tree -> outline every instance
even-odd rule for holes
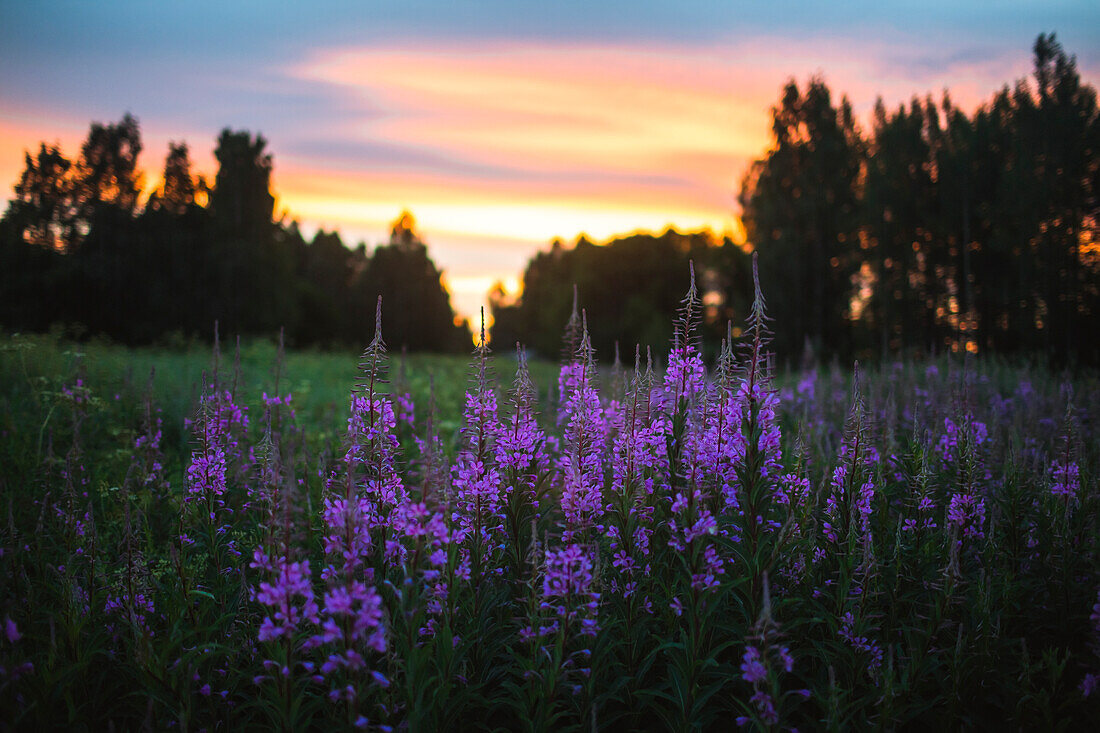
[[[345,246],[337,232],[318,231],[310,244],[301,246],[298,273],[300,284],[300,301],[301,315],[296,339],[298,343],[332,344],[342,341],[353,346],[353,341],[347,337],[350,317],[350,285],[352,278],[353,253]]]
[[[106,125],[97,122],[92,124],[73,173],[72,192],[76,223],[68,246],[74,246],[91,228],[96,218],[111,208],[110,219],[117,222],[117,215],[132,217],[136,211],[142,188],[142,175],[137,165],[142,146],[138,121],[127,112],[120,122]]]
[[[5,216],[13,230],[17,231],[19,240],[32,245],[52,250],[62,250],[68,241],[72,218],[72,185],[68,174],[72,165],[56,145],[52,146],[41,143],[37,157],[25,152],[25,168],[14,188],[15,197],[10,204]]]
[[[161,186],[151,194],[146,209],[156,211],[161,210],[178,216],[183,214],[196,203],[196,194],[205,184],[200,178],[197,182],[191,172],[191,163],[187,144],[170,142],[168,154],[166,158]]]
[[[1040,34],[1034,45],[1034,85],[1020,81],[1010,97],[1012,145],[1003,177],[1006,213],[1026,240],[1021,244],[1037,267],[1028,273],[1025,301],[1031,310],[1024,316],[1032,336],[1027,346],[1057,355],[1060,360],[1076,359],[1087,348],[1096,359],[1098,347],[1085,334],[1095,333],[1097,263],[1083,259],[1083,243],[1094,242],[1100,222],[1100,125],[1095,88],[1082,84],[1074,58],[1066,54],[1053,34]]]
[[[292,243],[272,219],[275,200],[270,188],[273,165],[272,157],[266,150],[266,140],[260,135],[252,136],[249,132],[223,129],[214,153],[219,166],[209,200],[214,232],[213,268],[206,273],[213,299],[212,308],[227,331],[272,333],[283,327],[292,328],[298,313],[297,294],[294,279],[294,253]]]
[[[432,351],[443,352],[467,350],[472,342],[467,322],[457,323],[449,295],[442,282],[442,274],[428,255],[427,248],[417,232],[415,220],[406,210],[393,223],[389,243],[375,249],[365,270],[352,287],[352,296],[359,311],[354,321],[360,341],[366,341],[372,334],[373,320],[366,317],[366,310],[382,295],[383,334],[390,347],[404,347],[412,351]]]
[[[273,168],[272,156],[265,151],[266,141],[262,135],[253,136],[247,131],[232,131],[227,128],[220,133],[214,154],[219,166],[210,198],[210,207],[218,225],[228,236],[257,242],[271,235],[275,200],[270,189],[270,181]]]
[[[786,85],[779,104],[772,109],[773,146],[765,157],[755,162],[743,182],[739,199],[749,243],[759,252],[761,278],[764,290],[781,296],[769,299],[777,336],[774,345],[779,352],[791,358],[799,354],[806,338],[812,342],[817,352],[848,354],[852,342],[850,319],[855,277],[859,274],[858,237],[859,187],[864,154],[849,102],[843,98],[839,109],[833,105],[829,89],[821,78],[812,78],[803,92],[793,80]]]
[[[724,334],[726,321],[745,317],[744,307],[751,289],[744,251],[730,242],[720,242],[709,232],[682,233],[670,229],[660,235],[634,234],[598,245],[581,236],[571,248],[558,241],[529,261],[524,273],[522,296],[511,301],[498,294],[490,300],[494,321],[492,339],[508,345],[520,340],[547,359],[558,355],[562,334],[573,307],[573,285],[581,308],[587,311],[590,339],[597,352],[610,359],[617,341],[621,350],[632,353],[635,345],[663,348],[672,336],[670,324],[688,285],[689,262],[694,262],[698,284],[704,300],[706,320],[702,330],[705,345],[713,349]]]
[[[947,308],[941,233],[938,229],[941,200],[937,182],[942,176],[934,151],[940,138],[937,108],[931,99],[916,98],[889,114],[880,99],[876,105],[866,173],[862,217],[865,224],[859,241],[873,278],[873,291],[863,315],[880,354],[908,351],[926,353],[937,348],[939,336],[936,309]]]

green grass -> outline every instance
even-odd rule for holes
[[[130,348],[96,340],[77,344],[49,335],[0,335],[0,429],[8,436],[31,429],[46,438],[62,417],[58,409],[51,410],[63,385],[73,382],[79,373],[97,400],[99,411],[114,417],[137,413],[151,376],[152,402],[161,408],[165,434],[164,448],[171,452],[184,450],[189,439],[183,423],[191,414],[204,381],[214,378],[213,348]],[[286,352],[279,375],[281,394],[291,393],[299,422],[311,437],[328,441],[345,430],[348,399],[357,379],[359,355],[349,352],[291,351]],[[459,425],[469,370],[468,356],[418,354],[390,354],[389,391],[411,393],[420,419],[433,391],[440,434],[449,449]],[[241,402],[257,415],[262,403],[262,392],[273,393],[276,378],[277,346],[268,340],[249,340],[240,346],[238,372],[236,346],[223,344],[218,371],[224,385],[235,386]],[[542,402],[547,405],[556,387],[557,365],[537,361],[529,365]],[[494,357],[494,367],[502,385],[508,385],[517,363],[511,353]]]

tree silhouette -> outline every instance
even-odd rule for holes
[[[200,179],[197,182],[192,174],[188,146],[184,143],[169,142],[169,153],[166,158],[161,186],[151,194],[146,209],[153,211],[163,211],[176,216],[182,215],[196,203],[196,194],[205,187],[205,182]]]
[[[353,285],[356,302],[362,305],[382,295],[382,325],[387,343],[392,347],[405,347],[413,351],[467,351],[472,341],[468,323],[456,323],[449,295],[442,282],[442,274],[428,255],[427,248],[416,230],[416,221],[406,210],[393,223],[388,243],[375,249],[365,270]],[[358,328],[367,336],[373,324],[360,316],[356,319]]]
[[[18,239],[32,245],[55,250],[63,249],[68,241],[72,218],[72,184],[69,174],[72,164],[60,151],[57,146],[48,146],[42,143],[36,156],[25,153],[25,168],[14,188],[15,197],[4,216],[13,230],[18,232]]]
[[[101,226],[117,226],[123,219],[134,216],[142,189],[142,175],[136,165],[142,146],[138,121],[127,112],[120,122],[111,124],[93,123],[81,150],[81,154],[73,170],[71,187],[75,221],[68,244],[71,248],[89,232],[99,217]]]
[[[232,131],[227,128],[220,133],[214,154],[219,166],[210,198],[210,207],[218,225],[227,235],[247,240],[257,241],[269,236],[272,225],[275,200],[270,189],[270,181],[273,164],[272,156],[266,152],[266,139],[260,135],[253,137],[248,131]]]
[[[797,354],[808,339],[819,353],[848,353],[852,343],[849,319],[854,288],[853,279],[859,271],[857,222],[862,146],[848,100],[842,99],[839,109],[833,105],[830,92],[821,78],[811,78],[803,92],[793,80],[787,83],[778,105],[772,109],[774,146],[766,157],[754,163],[743,183],[740,198],[748,240],[758,249],[762,286],[771,293],[783,288],[785,297],[770,299],[770,312],[776,323],[776,348],[788,354]]]
[[[641,234],[615,239],[599,246],[582,236],[571,248],[556,240],[548,251],[538,253],[528,264],[524,274],[522,296],[510,302],[499,289],[490,300],[493,316],[492,339],[507,345],[520,341],[548,359],[557,355],[565,327],[573,306],[573,284],[581,307],[587,311],[590,340],[598,352],[610,359],[617,340],[621,350],[632,351],[635,345],[663,347],[672,336],[668,315],[677,309],[688,283],[689,261],[694,261],[707,309],[703,333],[707,346],[714,348],[725,331],[726,320],[744,318],[749,286],[747,278],[747,254],[733,243],[720,241],[708,232],[683,234],[671,229],[658,236]]]

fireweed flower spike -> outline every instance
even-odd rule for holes
[[[539,426],[535,413],[536,393],[528,371],[526,354],[517,342],[517,369],[510,397],[510,414],[503,422],[497,432],[494,448],[496,464],[502,475],[502,510],[505,518],[506,546],[512,568],[517,578],[521,577],[524,562],[532,539],[529,530],[533,521],[537,519],[538,490],[549,469],[549,458],[546,452],[546,436]]]
[[[190,464],[187,469],[178,541],[183,548],[198,544],[194,552],[204,554],[218,577],[234,571],[241,553],[230,531],[236,522],[238,512],[245,504],[230,491],[230,472],[233,465],[249,470],[255,456],[242,457],[242,440],[249,423],[245,411],[234,403],[228,390],[219,390],[217,380],[208,388],[204,387],[196,419],[191,423],[195,445]]]
[[[691,573],[691,588],[696,591],[714,591],[719,585],[718,577],[725,572],[723,560],[713,542],[713,536],[718,535],[718,524],[705,499],[705,489],[711,482],[706,474],[715,461],[723,434],[706,429],[714,422],[710,418],[717,410],[712,396],[707,394],[704,365],[695,344],[700,305],[692,262],[689,289],[682,302],[681,314],[675,333],[664,384],[666,414],[670,431],[666,435],[666,448],[668,452],[671,505],[668,545],[686,558]]]
[[[794,671],[795,660],[787,646],[781,643],[782,636],[779,625],[773,619],[768,575],[764,572],[761,585],[762,589],[761,612],[747,640],[740,664],[741,679],[752,688],[747,702],[741,700],[740,707],[745,713],[736,717],[735,721],[740,728],[754,722],[769,729],[779,726],[783,730],[794,730],[786,725],[780,725],[783,720],[789,718],[793,708],[797,703],[810,697],[810,691],[804,689],[783,691],[783,676]]]
[[[705,385],[705,369],[695,343],[697,339],[696,327],[700,305],[694,277],[693,263],[690,268],[689,288],[681,303],[680,314],[675,325],[669,359],[661,391],[656,397],[659,428],[664,434],[668,464],[665,484],[661,493],[674,502],[678,495],[687,497],[687,504],[694,504],[694,487],[688,488],[687,484],[693,479],[694,459],[691,448],[696,447],[696,433],[699,427],[700,395]]]
[[[395,565],[403,559],[403,545],[396,539],[404,525],[404,514],[408,498],[396,466],[397,441],[393,434],[396,422],[391,402],[380,391],[385,381],[385,350],[381,327],[381,298],[377,301],[375,335],[360,361],[360,379],[353,393],[342,466],[328,478],[322,512],[324,531],[322,543],[327,563],[321,575],[326,585],[319,614],[318,629],[308,642],[308,647],[319,650],[324,660],[317,669],[319,680],[328,680],[330,701],[343,703],[348,722],[361,716],[359,694],[371,679],[370,658],[387,650],[384,602],[373,583],[388,562]]]
[[[394,512],[409,501],[408,494],[397,464],[399,443],[395,434],[397,423],[392,402],[382,391],[386,381],[387,357],[382,331],[381,300],[379,296],[376,309],[375,335],[360,361],[360,378],[352,397],[351,414],[348,420],[347,448],[344,459],[347,472],[356,486],[362,486],[362,496],[369,501],[369,517],[374,541],[383,554],[384,561],[391,566],[400,564],[404,558],[403,546],[396,541],[397,533],[393,525]]]
[[[695,280],[694,262],[690,266],[690,281],[689,288],[681,303],[681,314],[674,332],[672,348],[669,355],[669,361],[664,380],[666,398],[670,403],[670,409],[675,409],[683,401],[692,407],[705,386],[705,367],[698,349],[698,338],[697,329],[701,305]]]
[[[560,549],[547,549],[542,582],[542,603],[549,613],[550,621],[543,629],[543,635],[556,633],[560,635],[561,643],[567,647],[579,640],[583,643],[586,637],[595,637],[599,631],[598,616],[600,594],[594,591],[593,563],[588,551],[580,545],[567,545]],[[575,659],[581,665],[586,663],[589,652],[585,649],[565,655],[563,671],[572,670],[585,677],[591,671],[584,666],[575,666]]]
[[[578,356],[581,343],[583,328],[581,313],[578,309],[578,294],[577,287],[574,283],[572,309],[563,334],[562,350],[558,381],[557,424],[561,426],[568,421],[568,410],[573,391],[577,388],[582,377],[583,365],[578,363]]]
[[[825,507],[826,518],[822,525],[826,539],[831,543],[847,544],[849,548],[861,548],[864,556],[861,567],[865,572],[871,569],[869,564],[872,545],[871,522],[875,485],[872,471],[877,461],[877,451],[868,445],[868,432],[866,422],[866,412],[860,386],[859,366],[857,361],[853,378],[851,405],[840,450],[840,464],[833,470]]]
[[[649,574],[650,539],[652,534],[653,505],[650,500],[654,490],[658,469],[663,465],[664,437],[652,423],[650,399],[652,388],[652,375],[649,369],[642,373],[640,362],[640,349],[636,349],[633,378],[619,414],[619,421],[613,442],[611,458],[611,496],[606,509],[607,517],[601,527],[608,537],[611,554],[611,566],[615,575],[611,581],[611,588],[629,599],[634,597],[638,587],[636,574]],[[643,599],[643,606],[649,599]]]
[[[1067,513],[1076,501],[1081,488],[1080,468],[1076,459],[1077,450],[1076,441],[1077,432],[1073,403],[1069,400],[1060,437],[1056,446],[1056,455],[1050,467],[1051,479],[1050,490],[1052,495],[1065,504]]]
[[[481,338],[474,352],[472,386],[466,393],[460,449],[452,471],[452,482],[454,489],[454,508],[451,518],[455,528],[454,541],[461,546],[461,570],[477,587],[484,575],[500,572],[497,548],[503,528],[501,501],[502,479],[495,460],[495,445],[499,429],[497,396],[489,361],[490,352],[485,336],[483,312]]]
[[[754,300],[746,326],[749,339],[743,346],[743,373],[736,392],[729,395],[723,408],[726,412],[724,423],[734,428],[730,448],[736,479],[732,493],[727,489],[726,507],[737,509],[739,552],[747,564],[751,584],[750,599],[760,598],[762,579],[775,552],[775,536],[781,525],[775,495],[778,478],[782,474],[780,436],[777,416],[778,398],[770,387],[770,373],[766,349],[771,337],[767,324],[768,318],[759,279],[758,256],[753,252]]]
[[[607,437],[607,429],[594,383],[595,364],[587,327],[587,316],[583,315],[582,332],[576,360],[579,370],[579,380],[570,395],[566,410],[567,422],[565,429],[566,454],[563,458],[563,487],[561,503],[565,524],[563,539],[570,541],[585,538],[603,514],[602,493],[604,482],[603,459]]]

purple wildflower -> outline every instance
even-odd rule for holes
[[[4,630],[5,636],[8,642],[13,644],[21,639],[22,637],[15,622],[9,617],[5,615],[4,624]]]
[[[305,622],[318,623],[318,610],[313,591],[308,560],[289,562],[284,558],[279,558],[272,562],[257,549],[250,567],[268,570],[270,579],[261,583],[255,595],[256,600],[270,609],[269,615],[265,616],[261,624],[258,637],[261,642],[273,641],[283,636],[292,637]]]
[[[778,424],[777,410],[779,405],[778,396],[764,384],[747,379],[742,381],[737,390],[730,395],[724,407],[726,424],[732,427],[733,432],[728,449],[728,458],[735,467],[743,464],[749,451],[751,437],[747,432],[753,406],[757,409],[756,420],[760,431],[755,449],[763,459],[760,477],[770,486],[775,483],[782,471],[781,460],[781,434]],[[731,508],[739,506],[739,501],[735,493],[736,482],[726,484],[726,505]]]
[[[590,344],[586,325],[582,337],[582,379],[570,395],[567,407],[568,423],[566,430],[567,454],[563,459],[564,484],[561,502],[566,524],[565,540],[570,540],[592,528],[603,512],[602,496],[603,478],[603,455],[607,432],[598,395],[591,381],[592,369]]]
[[[689,343],[679,348],[674,348],[669,354],[669,361],[664,378],[665,399],[674,406],[682,399],[692,403],[698,398],[705,388],[705,368],[701,356],[696,348]]]
[[[1080,489],[1080,474],[1078,464],[1072,461],[1055,461],[1051,471],[1052,475],[1051,492],[1054,496],[1068,502],[1076,498],[1077,493]]]
[[[973,420],[972,415],[966,414],[961,424],[957,424],[950,418],[944,418],[944,433],[940,438],[936,446],[936,451],[947,464],[955,463],[958,459],[962,441],[969,439],[971,445],[975,447],[983,445],[988,437],[988,429],[984,423]]]
[[[322,513],[325,531],[322,537],[322,546],[325,554],[337,563],[326,566],[322,573],[322,578],[328,580],[338,572],[348,577],[363,564],[373,545],[370,529],[373,515],[373,504],[368,499],[353,497],[340,497],[331,495],[324,498]]]
[[[746,647],[740,668],[742,672],[742,678],[747,682],[755,684],[764,681],[767,676],[767,670],[762,661],[760,651],[755,647],[750,645]]]
[[[593,562],[583,547],[573,544],[558,550],[547,550],[542,589],[542,599],[554,607],[560,620],[574,625],[579,620],[578,633],[594,637],[598,629],[596,617],[598,608],[599,594],[592,590],[593,578]]]
[[[412,541],[416,548],[418,558],[425,560],[432,569],[424,574],[433,580],[438,576],[439,570],[447,561],[446,545],[451,541],[450,531],[441,513],[430,511],[424,502],[406,504],[400,509],[395,521],[395,526],[400,536]]]
[[[959,530],[962,538],[984,538],[983,528],[985,516],[985,509],[984,500],[980,497],[967,494],[957,494],[951,497],[947,511],[947,521]]]
[[[347,585],[334,587],[323,593],[323,608],[324,620],[314,643],[327,644],[336,644],[337,650],[330,653],[321,669],[322,674],[327,675],[340,668],[355,670],[364,669],[367,663],[360,650],[370,650],[381,653],[387,650],[381,597],[374,588],[359,581],[353,581]]]
[[[462,564],[480,573],[496,572],[494,554],[497,534],[502,531],[503,519],[501,508],[502,479],[495,464],[494,446],[498,429],[498,400],[488,372],[488,351],[483,330],[482,339],[476,351],[476,372],[473,388],[466,393],[461,448],[452,471],[454,498],[454,509],[451,517],[455,526],[454,541],[462,545]]]
[[[858,635],[855,631],[855,620],[852,612],[846,612],[841,619],[841,626],[837,634],[848,643],[851,648],[865,654],[867,659],[867,669],[872,678],[877,678],[878,671],[881,667],[884,655],[881,646],[876,642],[863,635]]]

